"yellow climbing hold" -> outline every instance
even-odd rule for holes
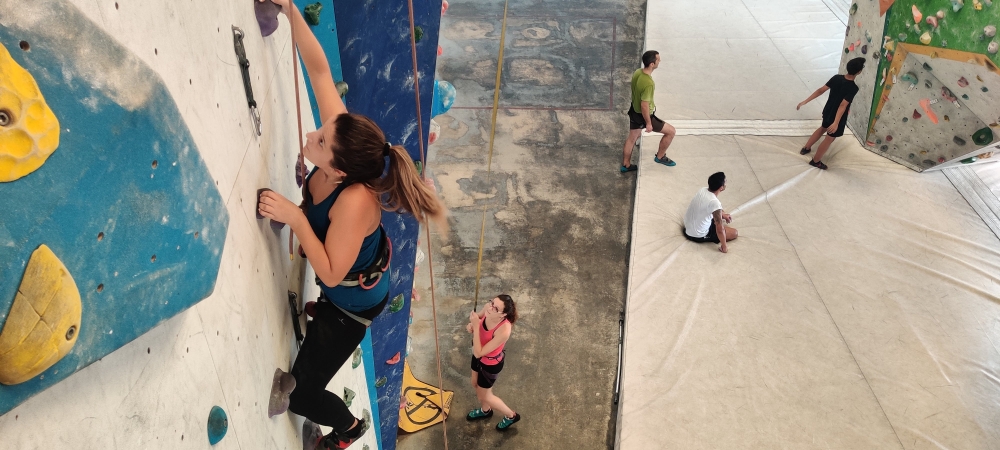
[[[44,243],[32,253],[11,309],[0,333],[0,383],[7,385],[18,384],[35,377],[63,358],[73,347],[79,334],[82,312],[81,296],[71,274],[55,254]]]
[[[931,42],[932,37],[931,36],[929,32],[924,32],[920,37],[919,39],[921,43],[925,45],[929,45]]]
[[[0,182],[14,181],[29,174],[39,168],[56,149],[59,143],[59,124],[56,117],[45,101],[33,77],[16,62],[4,46],[0,43]]]

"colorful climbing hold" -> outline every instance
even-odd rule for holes
[[[924,85],[926,86],[924,87],[929,89],[933,87],[933,84],[931,80],[929,79],[925,79]]]
[[[969,84],[968,80],[964,77],[961,77],[958,81],[957,83],[959,87],[967,87]]]
[[[356,393],[352,390],[346,387],[345,386],[344,391],[343,399],[346,405],[346,406],[351,407],[352,403],[356,396]]]
[[[360,347],[355,349],[352,355],[352,368],[358,368],[362,361],[362,351]]]
[[[936,163],[932,160],[926,159],[922,161],[923,164],[928,166],[929,167],[934,166]]]
[[[996,27],[993,25],[987,25],[984,29],[984,35],[987,37],[994,37],[996,34]]]
[[[954,12],[957,12],[961,10],[964,6],[964,0],[951,0],[952,8]]]
[[[437,80],[435,86],[432,103],[431,118],[448,112],[454,103],[456,98],[457,92],[453,85],[447,81]]]
[[[962,98],[966,100],[968,100],[970,97],[969,98],[968,94],[962,94]]]
[[[934,69],[926,62],[922,64],[922,68],[928,71],[932,71]]]
[[[278,27],[278,21],[277,17],[280,12],[281,7],[270,1],[259,2],[261,1],[254,1],[254,5],[255,15],[264,38],[272,34]]]
[[[933,28],[937,28],[938,26],[938,21],[936,16],[929,16],[926,18],[926,22],[932,26]]]
[[[894,139],[893,138],[891,135],[887,135],[885,139],[887,143],[888,142],[890,142]]]
[[[378,378],[375,383],[375,388],[380,388],[384,386],[387,382],[387,377],[383,376],[383,377]]]
[[[320,21],[319,17],[322,9],[322,5],[319,1],[308,5],[304,8],[304,17],[307,23],[314,26],[319,24]]]
[[[905,117],[903,117],[902,120],[902,122],[906,123],[907,121],[908,123],[909,118]]]
[[[944,115],[943,117],[944,121],[948,122],[950,121],[950,117],[948,115]]]
[[[939,10],[936,14],[937,18],[940,19],[944,19],[945,15],[945,11],[943,10]]]
[[[449,3],[447,0],[443,0],[442,3],[441,10],[441,14],[444,15],[449,8]]]
[[[919,23],[922,19],[923,16],[919,9],[918,9],[916,5],[912,5],[911,9],[915,24]]]
[[[402,292],[396,296],[392,300],[389,305],[389,313],[395,313],[403,309],[405,303],[404,298]]]
[[[858,10],[858,6],[857,3],[854,3],[850,8],[850,12],[849,10],[850,15],[854,15],[857,11]]]
[[[414,36],[415,42],[419,43],[422,39],[424,35],[424,31],[419,25],[414,27]]]
[[[214,445],[223,439],[228,429],[228,421],[227,416],[224,410],[218,406],[213,406],[210,411],[207,424],[208,437],[210,445]]]
[[[946,159],[943,157],[939,157],[938,159],[938,163],[944,163]]]
[[[924,110],[924,112],[932,123],[937,124],[939,123],[938,118],[935,113],[931,108],[930,104],[930,100],[925,98],[925,99],[920,100],[919,104]],[[919,118],[918,116],[914,118]]]
[[[440,56],[443,54],[443,50],[442,46],[439,45],[437,49],[437,55]]]
[[[991,54],[996,54],[1000,48],[1000,43],[999,45],[997,41],[993,41],[988,44],[987,51]]]
[[[915,109],[913,111],[912,118],[915,120],[919,119],[923,116]]]
[[[953,142],[958,145],[961,146],[962,146],[966,145],[966,141],[963,139],[957,136],[954,136],[953,138]]]
[[[912,159],[915,158],[916,155],[914,153],[910,153],[908,156],[908,158]]]
[[[882,152],[886,152],[888,150],[888,146],[883,144],[879,148]]]
[[[977,161],[977,159],[974,155],[973,157],[971,157],[961,160],[961,163],[965,164],[969,164]]]
[[[393,357],[386,361],[386,364],[390,365],[394,365],[400,362],[401,356],[400,352],[397,352]]]
[[[989,90],[986,86],[982,86],[981,89],[982,92],[988,92]]]
[[[345,97],[349,90],[349,88],[348,84],[344,81],[337,81],[335,84],[337,90],[340,97],[343,98]]]
[[[868,46],[866,45],[862,45],[861,49],[861,53],[863,54],[867,54],[868,52]]]
[[[990,127],[985,127],[981,129],[976,131],[972,136],[973,142],[977,145],[983,146],[991,143],[994,139],[994,135]]]

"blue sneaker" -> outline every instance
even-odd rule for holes
[[[471,421],[476,420],[489,418],[493,416],[493,410],[483,411],[480,407],[471,411],[467,415],[467,420]]]
[[[664,157],[663,159],[660,159],[654,155],[654,162],[668,166],[675,166],[676,162],[665,156]]]
[[[637,166],[633,164],[632,164],[628,166],[621,166],[620,168],[620,172],[623,173],[637,171]]]
[[[503,431],[507,429],[515,423],[519,421],[520,417],[518,413],[515,413],[515,416],[512,418],[508,418],[504,416],[501,421],[497,424],[496,429],[500,431]]]

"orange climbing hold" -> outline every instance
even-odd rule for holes
[[[919,24],[921,21],[923,17],[922,13],[919,10],[916,5],[912,5],[912,12],[914,20],[914,24]]]
[[[938,124],[939,122],[938,118],[935,113],[931,108],[930,100],[925,98],[925,99],[920,100],[919,104],[922,108],[930,121],[935,124]],[[914,117],[916,119],[920,117]]]

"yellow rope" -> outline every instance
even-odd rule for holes
[[[505,44],[506,23],[508,6],[508,1],[505,0],[504,12],[502,21],[500,43],[495,82],[495,86],[492,113],[487,168],[487,181],[486,186],[489,187],[491,179],[491,169],[498,108],[498,104],[501,85],[501,79],[503,59]],[[483,205],[483,212],[479,245],[475,284],[474,305],[474,310],[478,308],[478,301],[480,290],[482,262],[484,243],[487,205]]]

